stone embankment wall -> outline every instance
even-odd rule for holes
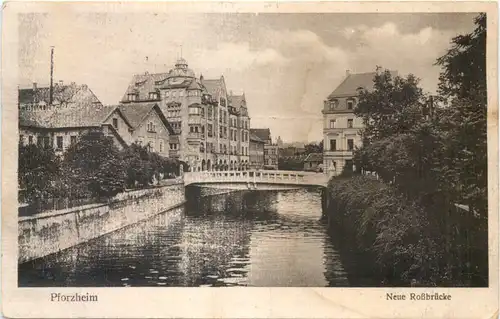
[[[119,194],[107,204],[94,204],[63,210],[47,212],[27,217],[19,217],[18,228],[18,243],[19,249],[18,262],[21,263],[51,254],[101,236],[166,211],[183,204],[185,200],[184,184],[169,185],[146,189],[129,191]]]

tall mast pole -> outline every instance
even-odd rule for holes
[[[54,46],[51,46],[51,52],[50,71],[50,84],[49,101],[49,105],[52,105],[53,101],[53,78],[54,60]]]

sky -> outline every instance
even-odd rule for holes
[[[63,14],[45,13],[23,14],[19,16],[19,85],[23,87],[37,82],[39,86],[50,83],[50,45],[55,47],[54,80],[88,85],[103,104],[118,104],[134,74],[149,72],[168,72],[181,54],[197,75],[203,74],[204,78],[225,78],[227,89],[235,94],[245,93],[253,128],[270,128],[273,138],[280,136],[284,142],[303,141],[318,141],[322,139],[322,114],[323,100],[344,79],[347,69],[352,73],[373,72],[377,65],[390,70],[397,70],[400,75],[414,74],[421,79],[421,84],[425,91],[433,93],[436,89],[440,68],[434,65],[437,58],[445,53],[453,36],[473,31],[473,13],[401,14],[345,13],[268,13],[264,14],[242,13],[85,13],[69,11]]]

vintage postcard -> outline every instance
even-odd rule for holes
[[[12,318],[490,318],[498,316],[498,10],[494,2],[259,2],[13,2],[3,4],[2,38],[2,315]]]

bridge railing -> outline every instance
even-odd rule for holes
[[[260,170],[249,170],[247,171],[214,171],[186,172],[184,175],[184,180],[185,184],[198,183],[217,183],[232,182],[263,183],[273,183],[299,185],[326,185],[328,179],[327,174],[301,171]]]

